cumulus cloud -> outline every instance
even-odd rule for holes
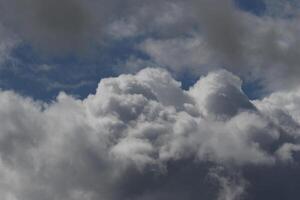
[[[8,1],[0,0],[1,21],[0,32],[0,63],[10,57],[9,53],[19,41],[25,41],[38,48],[61,53],[75,50],[84,51],[91,45],[97,45],[109,39],[132,39],[139,43],[136,48],[151,59],[145,60],[137,55],[131,55],[124,70],[142,70],[134,74],[124,74],[114,78],[106,78],[101,80],[95,93],[81,100],[62,92],[54,101],[46,103],[22,96],[12,91],[0,91],[0,196],[5,200],[97,200],[101,199],[112,200],[216,199],[220,200],[261,199],[296,199],[300,194],[295,185],[300,183],[299,156],[300,111],[299,80],[299,34],[297,8],[293,8],[293,15],[278,15],[278,6],[285,6],[288,14],[294,2],[266,1],[267,11],[260,17],[237,8],[233,1],[201,0],[139,1],[135,0],[121,1],[46,0]],[[271,93],[266,97],[251,101],[241,88],[243,79],[259,79]],[[175,80],[169,72],[157,67],[158,65],[178,73],[189,71],[201,78],[187,90],[182,89],[181,83]],[[155,68],[145,68],[150,65]]]
[[[202,78],[189,90],[183,90],[178,82],[166,71],[161,69],[147,68],[134,75],[125,75],[101,80],[96,92],[81,101],[62,92],[52,103],[44,103],[27,98],[10,91],[0,91],[1,106],[0,113],[0,193],[5,200],[66,199],[71,200],[84,199],[88,200],[101,199],[192,199],[196,198],[234,200],[248,194],[248,190],[255,190],[257,180],[247,179],[250,173],[247,168],[274,168],[285,163],[298,162],[295,153],[299,152],[298,137],[298,129],[285,129],[286,122],[280,120],[281,116],[269,111],[269,99],[251,102],[241,90],[241,80],[231,73],[224,70],[212,72]],[[291,122],[298,126],[299,120],[293,112],[278,106]],[[263,199],[258,193],[258,199]]]

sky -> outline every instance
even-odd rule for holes
[[[211,200],[298,200],[300,196],[298,186],[300,182],[300,42],[300,1],[294,0],[93,0],[0,0],[0,195],[3,200],[192,200],[200,199]]]

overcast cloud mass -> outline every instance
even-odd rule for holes
[[[295,0],[87,0],[0,0],[0,200],[208,200],[298,200],[300,196],[300,73],[300,1]]]

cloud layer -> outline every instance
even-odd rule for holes
[[[131,62],[135,56],[138,63],[142,61],[166,68],[177,73],[188,72],[199,76],[218,68],[224,68],[250,81],[259,81],[267,92],[285,89],[290,89],[299,85],[299,38],[299,6],[296,0],[284,1],[279,0],[273,1],[265,0],[265,11],[260,15],[239,8],[235,1],[227,0],[220,1],[196,0],[187,0],[149,1],[125,0],[101,1],[65,0],[58,1],[40,0],[30,0],[25,3],[20,0],[5,1],[0,0],[0,24],[8,35],[13,34],[18,39],[13,40],[1,35],[1,51],[5,58],[10,56],[10,51],[16,43],[20,45],[25,43],[32,47],[37,53],[44,52],[48,55],[56,54],[63,57],[74,52],[81,56],[90,53],[94,58],[103,53],[98,49],[118,41],[129,41],[132,48],[137,47],[137,52],[131,54],[124,59],[119,59],[124,63]],[[287,10],[283,16],[279,14],[278,10]],[[136,69],[129,67],[131,71]]]
[[[297,91],[292,91],[288,94],[276,93],[262,100],[251,102],[241,89],[241,79],[226,70],[215,71],[202,78],[188,91],[181,89],[180,84],[166,71],[161,69],[147,68],[134,75],[125,75],[101,80],[95,94],[90,95],[85,99],[79,100],[62,92],[53,103],[38,102],[9,91],[0,91],[1,108],[0,113],[0,195],[5,200],[56,200],[137,199],[141,200],[180,199],[238,199],[256,194],[255,200],[273,196],[258,191],[257,181],[268,184],[268,173],[261,177],[262,170],[279,171],[280,166],[292,166],[297,170],[297,153],[300,149],[298,138],[300,123]],[[284,173],[278,173],[278,177],[285,185]],[[295,190],[290,190],[291,196],[299,193]],[[256,176],[262,179],[252,179]],[[271,187],[279,186],[274,183]],[[288,190],[283,186],[282,191]],[[289,181],[297,181],[293,178]]]
[[[104,66],[98,63],[98,55],[104,53],[103,60],[114,60],[103,63],[112,71],[113,66],[118,62],[118,71],[136,71],[136,74],[125,74],[101,80],[95,93],[80,99],[62,92],[53,100],[45,102],[22,96],[17,92],[10,90],[0,90],[0,194],[2,200],[156,200],[174,199],[239,200],[243,199],[267,200],[298,199],[300,195],[297,186],[300,182],[299,154],[300,150],[299,136],[300,132],[299,45],[299,5],[297,1],[265,0],[265,11],[259,14],[241,8],[232,0],[143,0],[113,0],[109,1],[79,0],[0,0],[0,72],[4,79],[11,79],[10,72],[42,81],[46,88],[74,88],[93,83],[97,71],[105,74]],[[267,95],[251,101],[242,89],[243,80],[255,82]],[[186,75],[185,73],[201,78],[186,91],[174,77]],[[85,58],[88,63],[77,63],[85,53],[92,53]],[[33,49],[32,56],[22,55]],[[53,59],[53,55],[59,55],[64,59]],[[117,50],[108,47],[117,43]],[[78,78],[67,77],[66,66],[70,75]]]

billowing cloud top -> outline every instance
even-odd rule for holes
[[[96,93],[81,101],[62,92],[53,103],[46,104],[23,97],[13,92],[3,91],[0,94],[1,107],[0,112],[0,144],[1,148],[0,173],[1,177],[0,188],[1,198],[8,200],[66,199],[71,200],[122,199],[238,199],[247,194],[248,189],[259,190],[256,181],[269,181],[248,179],[249,173],[260,174],[252,169],[269,168],[274,171],[278,165],[293,165],[297,160],[294,156],[300,149],[298,139],[300,123],[297,102],[297,91],[287,94],[277,93],[260,101],[251,102],[241,90],[241,79],[224,70],[212,72],[202,78],[188,91],[182,90],[179,83],[165,70],[147,68],[134,75],[125,75],[101,80]],[[257,193],[257,199],[262,199],[265,194]]]

